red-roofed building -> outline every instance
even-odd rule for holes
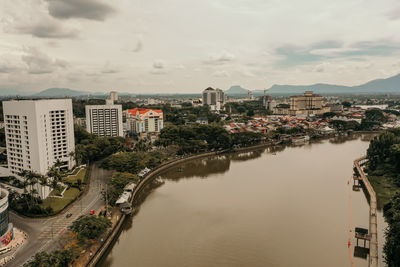
[[[133,109],[125,110],[124,112],[126,116],[126,126],[127,130],[136,133],[140,134],[141,136],[149,134],[156,134],[160,132],[164,125],[163,122],[163,114],[162,110],[149,109],[143,108],[137,108]]]

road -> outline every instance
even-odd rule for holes
[[[16,251],[10,253],[15,256],[15,259],[8,263],[6,266],[21,266],[28,260],[38,252],[43,251],[51,251],[58,248],[59,246],[58,238],[65,232],[70,224],[82,214],[88,214],[91,209],[97,210],[104,205],[100,191],[105,188],[106,181],[108,180],[111,175],[112,171],[110,171],[99,168],[97,164],[92,164],[89,179],[89,186],[88,190],[80,199],[76,201],[60,214],[51,218],[35,219],[23,217],[19,216],[12,212],[10,212],[10,221],[18,228],[28,234],[28,240]],[[65,217],[69,212],[73,215],[68,218]]]

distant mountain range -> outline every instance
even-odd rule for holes
[[[308,90],[318,94],[326,95],[331,94],[400,94],[400,73],[398,75],[384,79],[379,79],[373,80],[364,84],[356,86],[347,86],[327,84],[322,84],[322,83],[310,85],[274,85],[267,90],[267,94],[272,95],[281,95],[302,94],[303,92]],[[252,95],[263,95],[263,90],[254,90]]]
[[[73,90],[68,88],[50,88],[37,93],[30,96],[35,97],[72,97],[79,96],[88,95],[92,94],[90,92]]]
[[[274,85],[267,89],[267,95],[290,95],[301,94],[308,90],[318,94],[326,95],[333,94],[400,94],[400,73],[398,75],[384,79],[377,79],[358,86],[347,86],[327,84],[317,83],[319,84],[305,85]],[[37,93],[25,93],[17,90],[0,88],[0,96],[20,96],[36,98],[49,97],[49,98],[64,97],[90,96],[103,97],[109,94],[107,93],[82,91],[65,88],[50,88]],[[244,96],[248,94],[248,90],[238,85],[234,85],[224,92],[229,96]],[[252,90],[253,96],[261,96],[264,94],[263,90]],[[136,95],[131,93],[119,93],[120,96],[131,96]],[[158,96],[162,94],[154,94]]]
[[[227,91],[226,89],[225,94],[233,96],[236,95],[247,95],[249,90],[247,89],[245,89],[238,85],[234,85],[236,86],[231,86]]]

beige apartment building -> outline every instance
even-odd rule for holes
[[[323,112],[322,108],[323,104],[322,96],[314,94],[312,91],[306,91],[303,95],[295,96],[291,96],[290,99],[290,109],[289,113],[292,115],[308,115],[312,114],[316,115],[324,113]]]
[[[330,107],[324,105],[323,100],[321,95],[314,94],[312,91],[306,91],[303,95],[291,96],[289,102],[289,107],[285,107],[280,105],[274,108],[274,114],[289,115],[295,116],[298,115],[320,115],[326,112],[330,112]]]

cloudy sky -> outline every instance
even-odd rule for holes
[[[198,92],[209,86],[225,89],[237,84],[249,89],[263,89],[275,84],[310,84],[322,82],[349,85],[356,85],[377,78],[384,78],[400,73],[400,2],[396,0],[338,0],[332,1],[310,0],[89,0],[0,0],[0,90],[13,90],[27,92],[34,92],[53,87],[65,87],[78,90],[105,92],[111,89],[122,92],[141,93],[183,93]]]

